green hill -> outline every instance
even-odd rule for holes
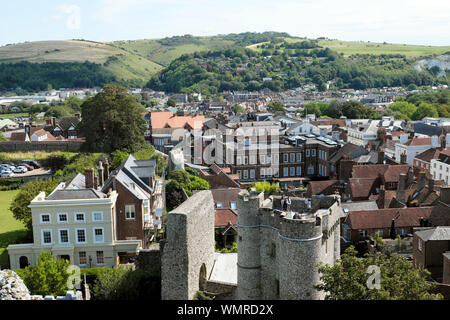
[[[77,82],[99,85],[106,79],[113,79],[117,83],[129,86],[143,86],[150,79],[183,55],[199,52],[216,51],[239,47],[247,47],[257,52],[262,52],[262,45],[275,44],[283,42],[292,43],[305,41],[305,38],[292,37],[285,33],[265,32],[263,33],[248,33],[221,35],[206,37],[197,37],[189,35],[168,38],[110,42],[106,43],[82,40],[28,42],[0,47],[0,73],[7,73],[22,72],[24,69],[1,66],[4,64],[15,64],[20,62],[41,63],[82,63],[86,61],[98,64],[104,74],[99,81],[91,81],[92,73],[85,75],[89,79],[85,81],[80,80]],[[357,54],[370,54],[375,55],[388,54],[392,55],[399,54],[409,59],[417,59],[424,56],[443,54],[450,51],[450,46],[442,47],[402,45],[364,42],[353,42],[334,40],[318,39],[317,44],[323,48],[329,48],[347,57]],[[45,81],[52,85],[61,85],[61,81],[52,82],[52,77],[56,77],[57,72],[51,73],[39,72],[39,74],[45,73]],[[28,88],[38,88],[39,79],[34,79],[32,84]],[[77,66],[72,64],[61,68],[73,70]],[[0,90],[2,81],[10,81],[10,77],[0,77]],[[20,79],[10,85],[21,86]]]

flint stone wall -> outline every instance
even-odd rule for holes
[[[162,300],[192,300],[196,292],[200,290],[200,271],[203,264],[206,268],[205,281],[209,278],[214,262],[214,225],[215,213],[213,197],[211,191],[207,190],[196,193],[177,208],[169,213],[167,217],[167,238],[163,249],[161,260]]]

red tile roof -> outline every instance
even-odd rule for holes
[[[433,159],[437,159],[442,150],[443,149],[437,148],[431,148],[415,156],[415,158],[416,158],[422,161],[430,162],[432,158]]]
[[[328,187],[329,188],[336,184],[339,184],[339,181],[335,180],[328,180],[324,181],[311,181],[308,186],[308,190],[309,188],[311,192],[311,195],[318,195],[323,193],[327,191]],[[328,190],[329,192],[333,192],[329,190]]]
[[[353,170],[352,177],[355,178],[373,178],[371,179],[377,178],[381,175],[383,175],[388,168],[390,166],[386,164],[378,164],[376,165],[355,165],[353,166]]]
[[[405,145],[412,146],[418,146],[431,145],[431,137],[425,138],[418,138],[414,137],[413,139],[408,140],[405,144]]]
[[[398,182],[400,174],[407,174],[410,167],[409,165],[390,165],[383,175],[385,180],[385,182]]]
[[[10,141],[26,141],[26,133],[24,132],[14,132],[11,134]]]
[[[347,222],[350,227],[354,230],[361,230],[374,229],[389,228],[391,227],[392,219],[398,215],[399,217],[395,221],[395,227],[411,227],[420,226],[420,218],[428,218],[433,207],[411,207],[409,208],[394,208],[374,210],[357,211],[353,211],[348,215]]]
[[[228,226],[231,222],[232,226],[237,224],[237,213],[235,210],[229,209],[216,209],[215,212],[215,227],[223,227]]]
[[[357,178],[350,178],[349,181],[352,197],[353,198],[368,198],[370,195],[373,188],[374,183],[376,182],[376,178],[365,178],[361,179]]]
[[[191,127],[196,129],[200,129],[203,125],[205,121],[205,117],[203,115],[199,116],[177,116],[172,112],[151,112],[151,123],[152,129],[162,129],[167,127],[172,128],[184,128],[187,123]]]

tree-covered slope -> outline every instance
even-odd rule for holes
[[[406,86],[413,84],[420,86],[438,83],[447,83],[447,78],[439,78],[427,70],[419,71],[414,68],[415,59],[398,54],[355,54],[347,57],[331,49],[322,47],[317,40],[285,41],[276,40],[254,47],[236,47],[232,49],[199,52],[183,56],[173,61],[170,66],[151,78],[148,84],[150,88],[172,92],[201,92],[205,94],[213,94],[227,90],[256,90],[268,88],[274,91],[279,91],[297,87],[312,82],[316,84],[319,90],[325,90],[328,81],[332,87],[341,89],[345,88],[362,89],[387,86]]]

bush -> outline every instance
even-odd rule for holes
[[[51,155],[42,161],[41,164],[44,168],[47,168],[53,171],[62,170],[63,170],[68,163],[69,162],[67,158],[63,155]]]
[[[160,291],[161,293],[161,279],[160,275],[144,270],[131,270],[120,266],[113,268],[104,268],[98,271],[92,271],[97,277],[92,288],[92,300],[160,300],[161,298]]]
[[[56,296],[65,295],[68,289],[67,285],[67,281],[70,275],[67,271],[70,265],[69,261],[63,259],[55,260],[49,252],[43,251],[39,257],[38,261],[35,267],[27,267],[19,274],[32,295],[49,295]]]
[[[279,183],[275,182],[271,183],[267,181],[262,181],[264,182],[258,182],[254,183],[251,187],[254,187],[257,191],[262,192],[269,193],[273,193],[280,192],[281,190]]]

